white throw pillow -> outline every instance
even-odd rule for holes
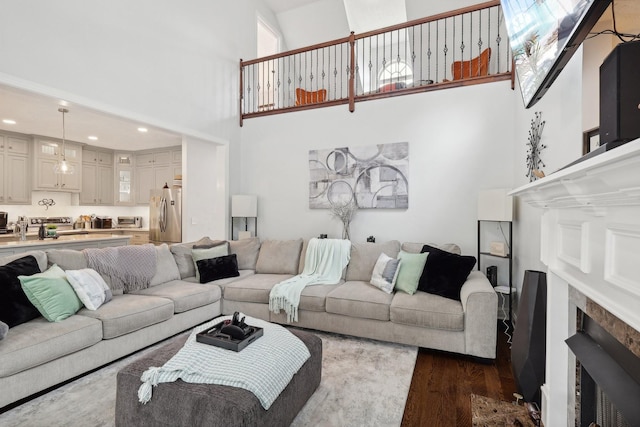
[[[373,285],[385,292],[391,294],[393,290],[400,270],[401,260],[392,258],[383,253],[381,253],[376,262],[370,282]]]
[[[112,296],[111,291],[102,277],[98,272],[89,268],[77,270],[69,270],[65,271],[68,280],[80,300],[88,310],[96,310],[103,304],[111,300]]]

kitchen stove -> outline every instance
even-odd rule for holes
[[[29,220],[29,226],[36,230],[42,223],[45,226],[54,224],[57,225],[57,230],[60,231],[73,230],[73,221],[71,217],[30,217]]]

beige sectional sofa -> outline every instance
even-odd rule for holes
[[[221,291],[219,286],[205,286],[180,280],[175,263],[167,245],[157,248],[157,271],[148,289],[117,295],[115,291],[112,300],[93,311],[83,308],[75,314],[59,322],[49,322],[42,316],[9,329],[6,336],[0,343],[0,408],[123,357],[220,315],[221,311]],[[87,268],[87,263],[81,251],[59,249],[46,251],[33,251],[0,259],[0,265],[31,254],[36,258],[41,271],[55,263],[66,271]]]
[[[239,311],[247,315],[282,324],[287,324],[285,312],[275,314],[269,311],[269,292],[274,285],[303,271],[307,242],[302,239],[261,241],[256,238],[230,242],[230,251],[237,256],[239,275],[203,284],[197,282],[191,253],[194,243],[174,244],[169,248],[157,249],[158,269],[150,287],[113,297],[111,301],[94,311],[83,308],[77,314],[55,324],[39,318],[10,329],[6,338],[0,341],[0,389],[8,391],[0,395],[1,407],[98,367],[220,315]],[[459,301],[419,291],[412,295],[401,292],[387,294],[369,284],[375,262],[382,252],[394,258],[401,251],[419,253],[423,244],[390,241],[382,243],[352,243],[351,258],[339,284],[309,286],[302,292],[296,326],[436,349],[489,359],[495,359],[497,327],[497,296],[486,277],[478,271],[472,271],[461,289]],[[87,263],[79,251],[52,250],[34,253],[42,270],[56,262],[63,270],[85,268]],[[456,245],[446,245],[442,249],[460,253]],[[0,259],[1,266],[9,259]]]
[[[309,286],[302,292],[296,326],[436,349],[490,359],[495,359],[497,331],[497,295],[486,277],[478,271],[472,271],[462,287],[459,301],[419,291],[412,295],[401,292],[387,294],[369,284],[375,263],[381,252],[395,258],[400,251],[419,253],[424,244],[391,241],[382,243],[352,243],[351,257],[340,284]],[[275,314],[269,311],[269,292],[274,285],[303,271],[307,242],[301,239],[285,241],[268,240],[261,243],[257,238],[234,242],[239,261],[240,277],[215,281],[222,289],[222,313],[227,314],[239,311],[251,316],[286,325],[286,313]],[[191,242],[172,246],[174,256],[180,254],[186,258],[178,266],[183,280],[195,281],[192,261],[188,259]],[[461,252],[457,245],[443,245],[442,249],[455,253]]]

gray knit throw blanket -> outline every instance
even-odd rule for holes
[[[82,250],[87,260],[89,267],[95,270],[102,275],[108,277],[110,282],[110,288],[113,290],[122,290],[126,292],[147,288],[156,271],[156,253],[154,244],[149,244],[145,245],[133,245],[116,247],[96,248],[87,248]]]

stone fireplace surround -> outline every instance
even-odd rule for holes
[[[640,140],[634,140],[615,149],[556,172],[544,178],[514,190],[511,194],[519,197],[522,201],[542,210],[540,239],[541,260],[547,267],[547,302],[546,377],[542,389],[542,416],[545,426],[575,426],[575,409],[576,359],[564,340],[576,334],[576,314],[579,307],[586,311],[588,300],[592,310],[609,313],[608,319],[618,319],[620,325],[627,325],[631,330],[640,331]]]

